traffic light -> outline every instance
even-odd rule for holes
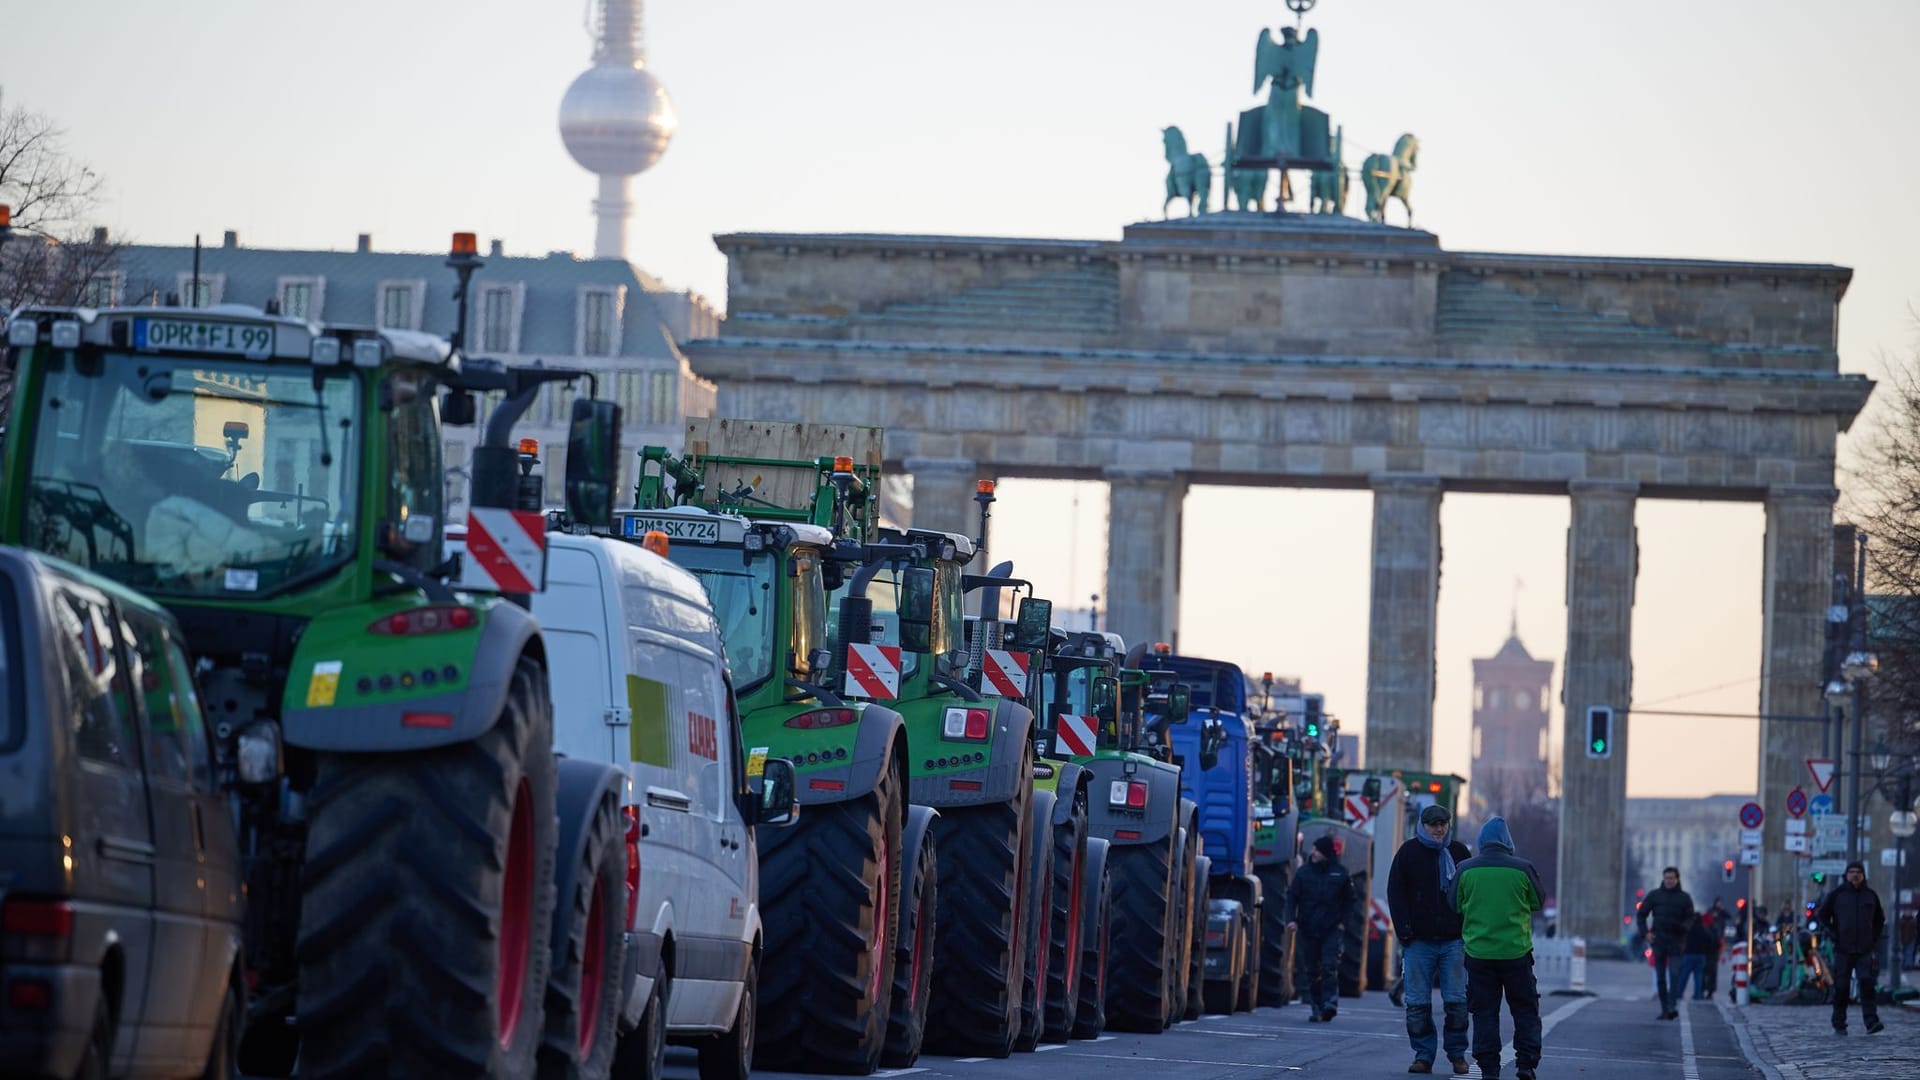
[[[1323,716],[1323,696],[1316,694],[1305,695],[1304,723],[1306,736],[1310,739],[1318,739],[1321,735]]]
[[[1826,881],[1826,875],[1824,871],[1813,871],[1810,876],[1811,883],[1817,886],[1823,886]]]
[[[1613,743],[1612,736],[1613,710],[1609,707],[1601,706],[1592,706],[1587,709],[1587,726],[1586,757],[1594,759],[1606,759],[1612,756]]]
[[[1735,862],[1731,859],[1723,861],[1723,881],[1727,882],[1731,882],[1735,880]]]
[[[1746,898],[1741,897],[1736,899],[1736,910],[1744,911],[1747,905]]]

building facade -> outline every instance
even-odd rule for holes
[[[1473,660],[1474,698],[1470,776],[1471,804],[1475,820],[1506,812],[1506,807],[1543,800],[1549,795],[1549,736],[1553,661],[1533,658],[1517,635],[1517,621],[1506,642],[1492,657]]]
[[[1715,897],[1721,897],[1729,909],[1737,896],[1745,896],[1745,871],[1737,865],[1740,845],[1739,809],[1753,796],[1724,794],[1695,798],[1628,798],[1625,808],[1628,895],[1622,899],[1630,905],[1642,891],[1658,887],[1662,870],[1670,866],[1679,869],[1682,886],[1692,896],[1697,908],[1705,909]],[[1723,866],[1727,859],[1736,859],[1735,881],[1724,881]]]
[[[578,260],[568,251],[533,257],[507,255],[496,239],[472,283],[466,332],[467,352],[518,365],[579,368],[596,376],[599,396],[619,403],[622,416],[622,493],[632,491],[642,445],[680,446],[686,416],[712,413],[714,385],[692,373],[679,345],[692,337],[713,337],[720,325],[713,306],[696,293],[672,291],[623,259]],[[456,321],[453,272],[444,265],[446,255],[376,251],[364,233],[351,252],[247,248],[229,231],[220,246],[202,249],[196,278],[192,247],[135,245],[125,248],[111,268],[96,275],[88,290],[91,305],[247,305],[317,322],[367,325],[448,335]],[[561,504],[567,422],[573,398],[588,386],[549,385],[514,433],[539,441],[549,506]],[[484,426],[487,403],[474,426],[445,428],[449,518],[463,519],[468,497],[467,462]]]

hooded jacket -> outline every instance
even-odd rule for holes
[[[1885,913],[1877,894],[1864,882],[1857,888],[1843,881],[1839,886],[1831,890],[1820,904],[1814,917],[1826,929],[1836,951],[1857,954],[1873,953],[1881,940],[1885,925]]]
[[[1387,898],[1394,931],[1401,941],[1451,942],[1462,937],[1462,920],[1447,901],[1440,878],[1438,851],[1424,845],[1417,836],[1407,840],[1396,853],[1389,872]],[[1449,839],[1447,846],[1456,867],[1468,861],[1471,853],[1457,840]]]
[[[1479,854],[1459,865],[1447,900],[1462,919],[1462,937],[1467,957],[1484,960],[1511,960],[1528,955],[1532,950],[1532,913],[1542,909],[1543,887],[1532,863],[1515,855],[1513,841],[1503,817],[1490,818],[1479,833]]]

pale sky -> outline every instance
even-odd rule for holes
[[[1307,21],[1323,35],[1315,102],[1346,128],[1349,163],[1411,131],[1422,140],[1416,219],[1449,249],[1834,262],[1855,269],[1841,318],[1842,368],[1874,374],[1913,355],[1920,288],[1920,143],[1912,136],[1920,95],[1909,52],[1920,35],[1920,3],[1882,2],[1323,0]],[[1158,129],[1179,124],[1193,148],[1217,160],[1226,119],[1249,106],[1254,37],[1293,19],[1276,0],[910,3],[899,0],[654,0],[646,6],[649,65],[672,93],[682,126],[663,160],[635,184],[634,258],[654,275],[723,300],[726,264],[709,237],[727,231],[859,231],[1115,238],[1126,223],[1158,215],[1164,169]],[[69,147],[108,179],[102,223],[137,241],[178,244],[237,228],[245,245],[349,249],[363,231],[382,249],[443,250],[448,232],[471,228],[521,254],[591,247],[593,179],[569,161],[555,131],[559,97],[590,56],[581,4],[493,0],[333,0],[301,6],[245,0],[67,0],[9,4],[0,57],[4,101],[49,113],[69,130]],[[1186,503],[1182,645],[1308,680],[1354,730],[1364,715],[1370,497],[1350,492],[1196,489]],[[1646,503],[1638,512],[1643,556],[1634,626],[1635,698],[1641,705],[1716,686],[1671,705],[1749,714],[1757,709],[1762,515],[1757,505]],[[1467,771],[1471,661],[1503,642],[1517,594],[1520,633],[1535,656],[1562,659],[1566,501],[1535,497],[1449,496],[1444,504],[1435,765]],[[1100,486],[1010,480],[996,516],[995,545],[1070,607],[1103,588],[1105,489]],[[1681,795],[1753,789],[1755,723],[1644,717],[1629,735],[1631,794]]]

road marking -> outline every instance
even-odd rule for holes
[[[1096,1043],[1110,1041],[1116,1038],[1117,1036],[1110,1034],[1101,1034],[1092,1041]]]
[[[1690,1002],[1684,999],[1679,1002],[1679,1014],[1682,1054],[1683,1080],[1700,1080],[1692,1027],[1690,1019]]]
[[[1150,1056],[1142,1054],[1113,1055],[1081,1053],[1073,1056],[1077,1058],[1091,1058],[1138,1062],[1155,1062],[1179,1064],[1193,1064],[1273,1071],[1296,1072],[1305,1072],[1305,1066],[1283,1065],[1268,1063],[1257,1063]]]
[[[965,1057],[956,1059],[957,1063],[978,1063],[990,1060],[988,1057]]]
[[[1782,1080],[1782,1073],[1760,1056],[1748,1032],[1744,1014],[1716,998],[1715,1005],[1722,1018],[1733,1031],[1742,1053],[1749,1064],[1769,1080]]]
[[[1034,1052],[1044,1052],[1061,1050],[1066,1048],[1066,1044],[1046,1044],[1034,1047]]]
[[[885,1078],[904,1076],[928,1071],[927,1067],[908,1067],[902,1068],[879,1070],[869,1075],[877,1080]]]
[[[1555,1011],[1543,1017],[1541,1034],[1543,1046],[1547,1035],[1565,1018],[1597,1000],[1594,996],[1573,999]],[[1508,1041],[1502,1049],[1502,1065],[1517,1065],[1517,1059],[1512,1042]],[[1699,1080],[1696,1076],[1689,1080]]]
[[[1207,1021],[1216,1021],[1229,1019],[1229,1016],[1225,1014],[1204,1014],[1199,1019]]]

